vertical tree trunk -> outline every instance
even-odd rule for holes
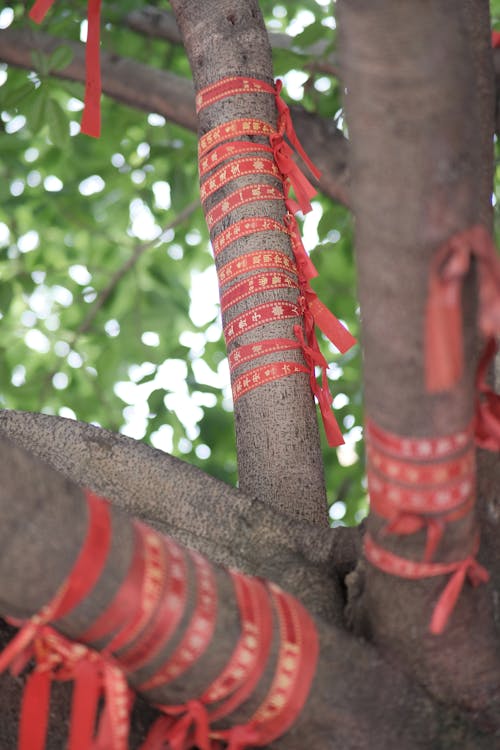
[[[419,437],[448,434],[463,429],[472,419],[474,369],[476,358],[474,282],[470,274],[464,291],[465,372],[457,387],[443,394],[428,394],[424,381],[424,316],[430,260],[434,252],[450,235],[489,218],[489,196],[491,192],[491,113],[476,84],[480,61],[475,60],[464,2],[432,0],[419,7],[405,0],[345,0],[341,4],[342,60],[351,146],[354,209],[357,217],[356,234],[364,357],[364,376],[367,414],[385,429],[402,435]],[[364,603],[369,633],[382,649],[403,660],[415,675],[443,700],[458,700],[473,709],[490,707],[492,717],[500,705],[499,667],[489,589],[465,586],[446,632],[438,638],[427,633],[434,602],[448,580],[442,577],[411,581],[391,576],[366,564]],[[460,560],[468,548],[475,522],[473,515],[447,525],[437,560]],[[404,558],[421,559],[425,531],[407,537],[386,536],[383,546]],[[490,90],[491,80],[487,66],[481,66],[481,87]],[[367,527],[376,533],[381,527],[381,519],[371,513]],[[478,31],[484,43],[486,29],[483,24]],[[481,3],[484,23],[485,3]]]

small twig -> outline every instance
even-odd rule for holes
[[[89,331],[95,318],[117,286],[121,280],[135,265],[144,252],[153,247],[158,243],[164,233],[180,225],[197,209],[200,204],[199,198],[183,209],[174,219],[164,226],[159,237],[149,241],[137,244],[134,249],[131,255],[115,272],[108,283],[101,291],[96,298],[91,308],[82,322],[74,332],[68,343],[71,348],[73,348],[81,336],[85,333]],[[44,394],[55,373],[59,371],[59,368],[48,373],[44,380]]]
[[[98,312],[104,305],[121,280],[136,264],[144,252],[157,244],[159,237],[155,239],[136,245],[131,256],[125,262],[121,267],[117,269],[106,286],[101,290],[87,314],[85,318],[75,332],[71,344],[73,346],[81,335],[87,332],[90,328]],[[187,219],[196,209],[200,205],[200,201],[196,200],[191,203],[163,228],[160,237],[167,231],[176,227]]]
[[[304,70],[313,73],[319,73],[333,77],[340,78],[341,74],[340,67],[333,57],[330,56],[322,60],[317,60],[304,64]]]

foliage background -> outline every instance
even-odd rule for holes
[[[45,412],[90,422],[142,439],[185,459],[228,482],[237,480],[228,368],[214,296],[215,277],[203,214],[199,205],[195,136],[154,113],[140,112],[102,98],[102,136],[98,141],[78,134],[83,86],[51,78],[50,72],[67,64],[70,51],[63,44],[50,59],[33,50],[33,72],[0,65],[0,403],[2,407]],[[261,5],[269,30],[289,35],[290,43],[274,52],[275,74],[284,78],[287,97],[324,117],[333,118],[343,127],[339,82],[335,76],[335,6],[326,0],[299,0],[280,4],[263,0]],[[362,442],[362,403],[359,349],[341,357],[324,341],[323,350],[329,362],[337,417],[346,435],[347,446],[334,451],[324,444],[325,467],[332,522],[351,524],[361,520],[366,510]],[[319,295],[356,335],[358,331],[351,216],[347,209],[319,194],[303,229],[320,276],[312,283]],[[183,47],[144,37],[126,28],[124,17],[138,5],[135,0],[103,3],[102,47],[187,78],[191,76]],[[67,0],[55,4],[42,29],[66,39],[81,39],[84,4]],[[24,3],[10,3],[0,11],[0,27],[29,25]],[[167,227],[188,206],[191,215],[174,229]],[[123,274],[115,285],[109,285],[116,272]],[[493,10],[500,17],[500,0]]]

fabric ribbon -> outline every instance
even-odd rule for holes
[[[426,528],[427,533],[426,544],[423,557],[424,562],[431,561],[442,539],[447,523],[462,518],[471,511],[475,503],[474,497],[472,494],[467,501],[457,510],[442,516],[423,515],[402,510],[397,513],[382,530],[382,534],[410,535]],[[370,496],[374,510],[384,516],[389,512],[388,505],[384,506],[382,499],[378,502],[373,502],[374,497]]]
[[[289,230],[292,246],[298,269],[301,292],[303,299],[303,310],[306,317],[310,314],[314,322],[312,326],[306,321],[307,338],[309,342],[315,324],[341,353],[346,353],[357,341],[343,324],[338,319],[321,301],[309,284],[310,279],[317,276],[317,272],[303,246],[295,219],[290,213],[285,218],[285,224]]]
[[[301,326],[295,324],[294,329],[295,335],[301,346],[304,358],[309,368],[310,382],[311,389],[318,402],[324,425],[326,437],[330,446],[337,446],[344,443],[343,436],[332,410],[333,397],[328,386],[327,373],[328,364],[320,350],[315,336],[312,347],[307,344]],[[321,368],[322,378],[321,385],[317,380],[315,374],[315,367]]]
[[[483,355],[478,366],[476,380],[477,400],[475,418],[475,440],[479,447],[496,452],[500,451],[500,395],[494,392],[486,380],[487,374],[498,350],[498,346],[495,338],[490,338],[485,347]]]
[[[439,598],[434,610],[430,625],[430,633],[437,635],[442,633],[456,604],[459,595],[467,578],[474,587],[489,581],[489,574],[475,559],[479,546],[479,535],[476,536],[471,554],[462,560],[446,563],[439,563],[419,562],[400,557],[379,546],[374,540],[370,534],[366,534],[364,541],[364,550],[366,558],[376,567],[388,574],[407,579],[414,580],[451,574],[451,577]]]
[[[201,750],[211,750],[211,746],[208,714],[206,708],[200,701],[193,700],[180,707],[162,707],[168,713],[159,717],[152,726],[139,750],[164,750],[167,745],[170,750],[187,750],[195,746]]]
[[[93,137],[99,137],[101,129],[100,98],[102,90],[100,64],[100,22],[101,0],[88,0],[87,10],[88,30],[85,56],[86,72],[84,103],[84,108],[81,125],[81,132]],[[56,0],[36,0],[29,13],[29,17],[36,23],[41,23]]]
[[[198,112],[228,97],[252,94],[274,94],[278,114],[276,130],[265,131],[263,121],[252,119],[236,119],[215,128],[203,136],[203,146],[198,150],[202,198],[212,196],[230,181],[244,175],[278,175],[282,184],[279,189],[267,184],[254,183],[235,190],[206,211],[206,221],[210,231],[233,211],[251,203],[263,200],[283,200],[284,193],[287,210],[282,223],[262,217],[239,220],[234,227],[225,228],[212,239],[215,258],[234,241],[255,231],[286,231],[290,239],[297,269],[299,291],[298,308],[304,319],[305,334],[302,347],[309,369],[311,387],[320,407],[329,445],[340,445],[344,440],[331,410],[332,398],[326,379],[327,364],[320,352],[314,329],[315,324],[343,354],[354,345],[355,339],[319,299],[308,283],[318,274],[305,249],[293,213],[301,209],[305,213],[311,210],[310,200],[317,192],[294,160],[294,150],[317,180],[321,174],[310,160],[295,133],[289,108],[281,98],[282,81],[272,85],[260,79],[234,76],[217,81],[198,92],[196,101]],[[223,317],[228,308],[262,291],[297,286],[297,280],[278,270],[266,274],[268,262],[273,262],[269,252],[262,266],[247,267],[250,258],[257,259],[257,252],[246,256],[244,261],[232,258],[218,270]],[[239,336],[272,320],[270,315],[263,315],[264,311],[272,311],[272,319],[289,318],[290,303],[283,300],[273,303],[263,303],[223,324],[227,347]],[[276,363],[251,370],[233,381],[233,397],[235,401],[256,387],[305,369],[298,366],[290,368],[286,361],[281,367]],[[245,135],[247,130],[253,135],[267,136],[274,158],[272,165],[262,156],[268,147],[258,143],[260,154],[250,155],[256,144],[246,140],[227,143],[228,139]],[[314,367],[318,365],[323,369],[322,385],[316,383]],[[238,274],[253,271],[251,275],[238,282]],[[293,188],[297,202],[289,197]],[[283,267],[281,259],[277,268]],[[236,282],[227,288],[231,280]]]
[[[284,223],[289,234],[295,259],[299,273],[306,282],[318,276],[318,272],[304,247],[300,234],[299,228],[296,220],[292,213],[288,212],[284,218]]]
[[[425,348],[426,383],[428,391],[437,392],[450,389],[459,381],[463,370],[463,352],[461,298],[464,279],[470,267],[472,258],[476,258],[478,271],[479,303],[478,323],[481,333],[486,337],[496,337],[500,332],[500,260],[496,253],[494,244],[487,230],[479,224],[452,236],[436,253],[431,264],[428,298],[426,313]]]
[[[88,521],[86,537],[71,571],[49,604],[26,622],[0,655],[0,673],[8,667],[15,675],[25,668],[30,659],[35,658],[35,667],[27,677],[21,711],[19,739],[19,750],[43,750],[48,722],[51,681],[56,680],[75,680],[69,746],[69,750],[88,750],[93,733],[98,699],[102,691],[102,674],[109,669],[117,670],[113,673],[113,685],[118,681],[128,690],[121,671],[107,664],[101,656],[82,645],[69,641],[50,627],[47,623],[57,621],[74,609],[91,591],[99,579],[108,556],[111,540],[111,523],[108,504],[87,490]],[[120,707],[115,711],[110,707],[113,717],[112,726],[123,719]],[[128,724],[122,733],[124,741],[113,746],[117,750],[125,750]]]
[[[275,86],[275,99],[278,112],[278,131],[270,136],[270,143],[273,149],[276,162],[285,179],[285,192],[288,205],[294,214],[300,209],[304,214],[312,210],[310,200],[317,192],[295,162],[293,158],[293,151],[283,138],[285,136],[316,179],[320,179],[321,173],[315,166],[304,150],[296,134],[288,105],[281,99],[282,81],[278,80]],[[294,189],[297,201],[291,200],[288,194],[290,186]]]
[[[126,750],[128,733],[128,710],[131,698],[131,693],[121,670],[99,654],[78,643],[70,641],[48,626],[42,626],[32,647],[36,665],[27,678],[21,710],[18,750],[44,750],[48,722],[51,682],[56,681],[74,681],[68,750],[88,750],[93,746],[94,730],[99,700],[103,696],[105,702],[99,725],[98,735],[102,738],[98,745],[115,750]],[[108,744],[101,744],[104,737]]]

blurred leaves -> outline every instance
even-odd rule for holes
[[[202,210],[198,208],[185,223],[165,232],[165,227],[198,196],[196,137],[156,115],[139,112],[102,98],[102,137],[97,140],[78,134],[84,88],[81,84],[51,78],[50,71],[61,71],[72,62],[71,50],[63,41],[80,39],[80,9],[57,2],[43,28],[61,38],[61,45],[50,56],[34,49],[32,73],[4,66],[0,70],[1,147],[0,180],[0,402],[2,406],[71,416],[145,439],[231,483],[236,483],[235,443],[224,348],[209,297],[194,300],[191,292],[193,276],[204,272],[212,263]],[[286,35],[273,53],[277,74],[285,77],[285,95],[324,117],[334,117],[341,107],[339,82],[327,72],[335,49],[335,33],[330,4],[319,4],[314,0],[293,0],[282,4],[262,0],[261,5],[270,30]],[[347,449],[324,449],[327,486],[336,522],[356,523],[365,509],[361,431],[360,351],[341,356],[324,341],[320,343],[331,367],[331,390],[337,401],[336,417],[347,435]],[[313,286],[324,302],[358,334],[351,218],[346,210],[319,195],[318,242],[311,256],[320,273]],[[145,38],[123,26],[123,16],[138,5],[134,0],[103,4],[103,49],[188,77],[191,73],[183,48],[159,40]],[[107,297],[102,297],[112,278],[124,268],[128,268]],[[207,310],[205,319],[192,320],[193,304]],[[157,240],[128,267],[140,244]],[[15,5],[16,23],[25,23],[24,5]],[[298,91],[297,80],[306,82]]]

